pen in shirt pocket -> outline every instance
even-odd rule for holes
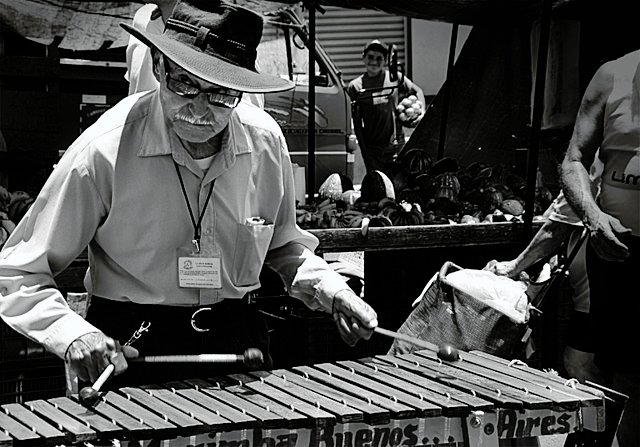
[[[250,217],[245,220],[246,225],[253,226],[264,225],[265,223],[265,219],[258,217]]]

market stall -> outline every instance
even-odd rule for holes
[[[461,132],[465,126],[481,133],[502,136],[516,130],[524,131],[518,142],[524,162],[521,204],[523,208],[520,219],[486,220],[466,224],[433,219],[426,225],[418,220],[416,225],[399,224],[377,227],[370,222],[378,213],[368,213],[369,224],[342,228],[308,228],[321,240],[319,252],[364,252],[364,272],[367,298],[379,312],[381,326],[396,329],[409,312],[411,303],[430,276],[447,260],[468,267],[482,267],[490,258],[504,259],[512,257],[523,247],[537,227],[534,221],[538,159],[542,138],[545,82],[548,76],[547,59],[551,18],[570,18],[580,20],[594,12],[581,10],[577,1],[539,1],[527,0],[496,2],[492,1],[421,1],[375,2],[351,0],[347,2],[318,1],[304,3],[311,12],[321,11],[323,4],[354,8],[371,8],[408,17],[471,25],[480,30],[494,30],[493,39],[511,42],[513,53],[496,53],[496,62],[502,57],[503,66],[514,65],[515,51],[521,50],[518,66],[520,70],[512,79],[519,95],[505,114],[517,109],[518,129],[507,128],[502,121],[495,121],[491,127],[476,128],[470,125],[470,118],[459,120],[456,108],[465,106],[455,94],[460,91],[455,83],[468,81],[451,61],[448,69],[449,77],[431,112],[441,120],[425,120],[407,145],[407,151],[423,144],[436,163],[452,153],[452,146],[463,140],[470,145],[477,145],[476,137]],[[63,1],[32,2],[27,8],[35,19],[48,13],[57,19],[44,32],[36,36],[31,35],[34,27],[22,20],[15,20],[20,14],[19,5],[29,5],[29,1],[17,3],[7,0],[0,0],[0,11],[5,19],[4,26],[47,44],[48,58],[35,60],[45,72],[48,100],[55,92],[62,74],[71,67],[61,67],[54,56],[58,46],[74,36],[72,32],[82,26],[82,10],[63,9]],[[92,26],[92,31],[102,33],[102,37],[84,37],[81,41],[88,46],[80,51],[106,50],[122,36],[112,35],[119,22],[129,17],[137,4],[122,1],[108,2],[90,1],[91,8],[103,11],[106,6],[116,8],[103,15],[102,26]],[[12,88],[19,91],[15,79],[29,72],[28,66],[11,63],[11,56],[3,55],[0,73],[10,80]],[[309,120],[309,167],[314,167],[314,120]],[[96,68],[97,80],[122,76],[122,66],[118,66],[119,72],[105,76],[105,64]],[[71,284],[80,284],[81,274],[86,267],[80,259]],[[504,37],[516,27],[522,28],[517,35],[519,47]],[[312,76],[309,91],[309,107],[314,110],[314,84]],[[5,116],[17,100],[15,95],[1,110]],[[314,40],[314,14],[310,14],[309,33]],[[51,121],[52,111],[47,111],[46,118],[38,121],[54,127]],[[458,162],[466,167],[477,161],[470,156]],[[492,91],[485,86],[471,83],[472,89],[482,88],[488,97]],[[384,350],[387,340],[373,348],[378,352]],[[52,148],[53,155],[46,162],[51,164],[57,155],[57,148]],[[47,104],[67,104],[57,98]],[[40,140],[47,140],[48,133],[37,135]],[[47,7],[40,10],[32,8],[43,3]],[[536,33],[531,32],[536,22],[539,26]],[[516,98],[512,96],[504,99],[503,104]],[[456,50],[453,38],[451,50]],[[308,59],[315,59],[312,51]],[[315,193],[309,187],[307,194]],[[251,7],[259,2],[249,2]],[[517,76],[526,72],[528,76]]]

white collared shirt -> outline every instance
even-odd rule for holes
[[[299,298],[312,309],[330,310],[333,296],[348,285],[314,251],[318,243],[315,237],[297,226],[292,168],[282,132],[274,120],[261,109],[241,102],[224,133],[222,151],[216,155],[205,174],[165,127],[157,90],[128,96],[108,111],[78,138],[64,154],[27,214],[12,234],[0,255],[0,313],[7,324],[62,357],[70,343],[78,337],[96,329],[68,308],[63,296],[55,288],[54,277],[61,272],[88,247],[90,269],[85,278],[85,286],[91,294],[109,299],[141,303],[189,306],[210,304],[225,299],[237,299],[259,287],[259,274],[264,261],[281,275],[290,295]],[[187,289],[178,287],[177,249],[190,246],[194,231],[173,161],[178,164],[196,220],[204,205],[211,183],[215,180],[213,194],[202,221],[202,252],[222,258],[222,289]],[[253,217],[264,219],[265,225],[246,225],[246,220]]]

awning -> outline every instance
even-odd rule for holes
[[[142,2],[116,1],[22,0],[0,0],[0,27],[17,33],[31,40],[48,45],[56,41],[60,48],[79,51],[113,48],[125,46],[129,35],[118,24],[130,21]],[[540,15],[541,0],[337,0],[320,0],[315,3],[321,7],[329,5],[356,9],[370,9],[415,18],[468,25],[498,21],[505,23],[513,20],[534,19]],[[290,0],[279,1],[253,0],[234,0],[234,3],[241,4],[261,12],[301,2]],[[569,0],[553,0],[554,14],[577,14],[578,4],[582,12],[586,5],[590,5],[591,1]]]

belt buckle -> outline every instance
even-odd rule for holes
[[[196,321],[196,316],[201,312],[205,311],[209,311],[213,310],[209,307],[204,307],[197,310],[192,314],[191,318],[190,323],[193,329],[197,332],[207,332],[211,330],[208,328],[201,328],[197,326]]]

